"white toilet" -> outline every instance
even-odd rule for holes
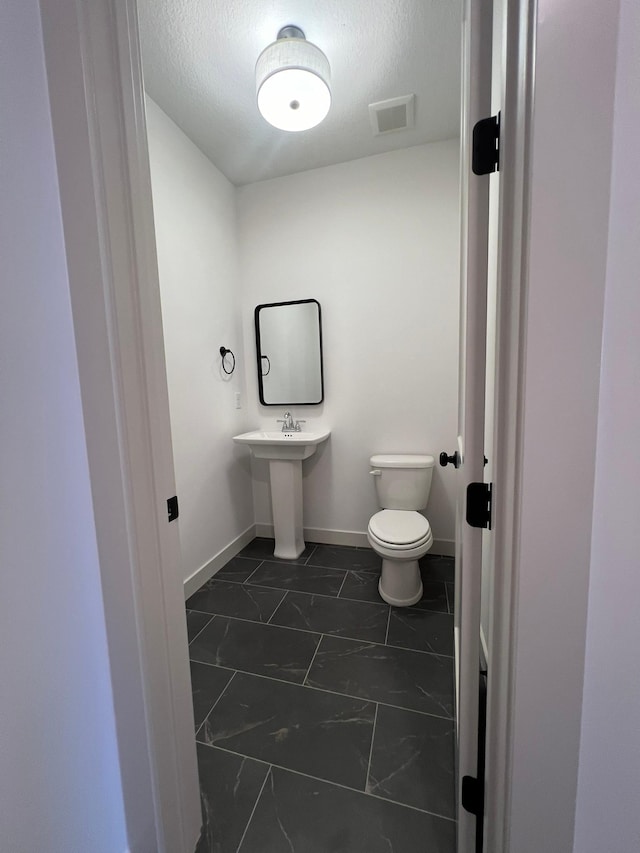
[[[429,455],[390,454],[386,455],[375,455],[370,458],[371,473],[374,477],[379,505],[384,508],[370,518],[367,532],[368,540],[372,548],[382,559],[382,569],[378,587],[381,598],[393,606],[411,606],[420,600],[423,590],[418,560],[428,552],[434,540],[428,520],[417,511],[426,508],[429,495],[435,459]]]

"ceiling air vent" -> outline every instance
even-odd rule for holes
[[[412,128],[414,124],[414,109],[415,95],[411,94],[374,103],[369,105],[369,111],[373,134],[380,135]]]

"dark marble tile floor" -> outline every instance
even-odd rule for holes
[[[272,767],[262,791],[238,853],[362,853],[452,853],[455,848],[455,823],[440,817],[350,790],[340,788],[322,781],[294,774],[284,769]]]
[[[257,568],[261,564],[262,560],[239,556],[232,559],[219,570],[215,576],[216,580],[229,580],[242,583],[248,579],[250,575],[254,573]]]
[[[207,665],[191,660],[190,662],[195,725],[197,731],[205,720],[233,676],[233,672],[229,670]]]
[[[385,644],[388,622],[388,606],[381,603],[373,603],[339,599],[323,595],[312,595],[295,592],[288,592],[270,620],[270,624],[283,626]]]
[[[453,616],[447,613],[424,611],[411,608],[395,608],[391,611],[386,642],[390,645],[430,652],[442,655],[453,656],[454,652],[453,637]]]
[[[257,586],[251,586],[213,578],[205,585],[190,597],[188,604],[190,610],[252,620],[262,622],[268,622],[271,616],[286,594],[285,592]]]
[[[300,592],[322,594],[336,597],[344,580],[346,572],[332,568],[302,565],[293,565],[282,562],[273,562],[265,561],[256,570],[247,581],[248,586],[256,584],[280,590],[291,590]]]
[[[452,614],[454,613],[454,592],[455,588],[453,583],[445,582],[445,588],[447,596],[448,608],[448,612]]]
[[[229,752],[197,744],[197,750],[203,817],[203,829],[196,853],[236,853],[269,771],[269,765]]]
[[[250,757],[360,790],[365,788],[376,706],[371,702],[322,691],[314,691],[302,687],[242,673],[237,673],[197,733],[198,742],[223,748]]]
[[[197,611],[187,610],[187,630],[189,643],[191,643],[204,627],[210,622],[213,617],[212,614]]]
[[[316,651],[320,635],[274,626],[266,626],[261,623],[216,616],[190,645],[190,658],[194,661],[299,683],[303,682]]]
[[[420,561],[425,595],[413,608],[390,608],[377,593],[379,558],[369,549],[310,544],[296,562],[273,558],[273,540],[256,539],[187,600],[187,620],[204,827],[196,853],[453,853],[455,846],[453,689],[453,558],[428,555]]]
[[[450,781],[451,766],[454,760],[454,728],[453,721],[379,704],[376,720],[376,728],[367,787],[367,791],[384,797],[454,819],[454,793]]]
[[[453,662],[451,658],[395,647],[354,641],[336,637],[323,636],[316,653],[306,681],[309,686],[360,697],[383,703],[441,716],[453,716]]]

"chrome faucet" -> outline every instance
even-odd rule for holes
[[[282,432],[302,432],[301,424],[306,423],[306,420],[298,420],[294,421],[292,414],[287,410],[284,414],[284,419],[277,419],[277,422],[283,424],[282,428]]]
[[[292,431],[296,431],[296,427],[292,415],[288,410],[284,414],[284,419],[277,419],[277,422],[283,424],[282,429],[283,432]]]

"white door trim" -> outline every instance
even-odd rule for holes
[[[475,124],[490,115],[491,99],[493,0],[465,0],[463,15],[462,54],[461,191],[461,272],[459,394],[458,409],[458,451],[463,462],[457,474],[455,623],[456,631],[457,810],[457,853],[470,853],[476,849],[477,818],[461,806],[464,777],[477,778],[479,710],[482,547],[482,530],[467,523],[465,513],[467,502],[467,485],[484,480],[485,434],[486,346],[490,175],[479,176],[472,173],[472,137]]]
[[[175,493],[146,134],[135,0],[63,0],[40,3],[71,297],[98,544],[123,793],[129,846],[132,853],[187,853],[196,847],[201,820],[177,524],[168,525],[166,499]]]
[[[485,822],[484,849],[493,853],[509,853],[509,836],[511,753],[514,726],[513,697],[515,650],[517,639],[516,606],[518,566],[520,501],[520,476],[522,461],[523,352],[527,279],[526,263],[529,220],[530,144],[534,78],[534,46],[537,0],[504,0],[502,27],[503,31],[500,193],[496,343],[494,447],[489,449],[494,464],[493,533],[495,548],[494,580],[488,641],[491,649],[491,667],[488,675]]]

